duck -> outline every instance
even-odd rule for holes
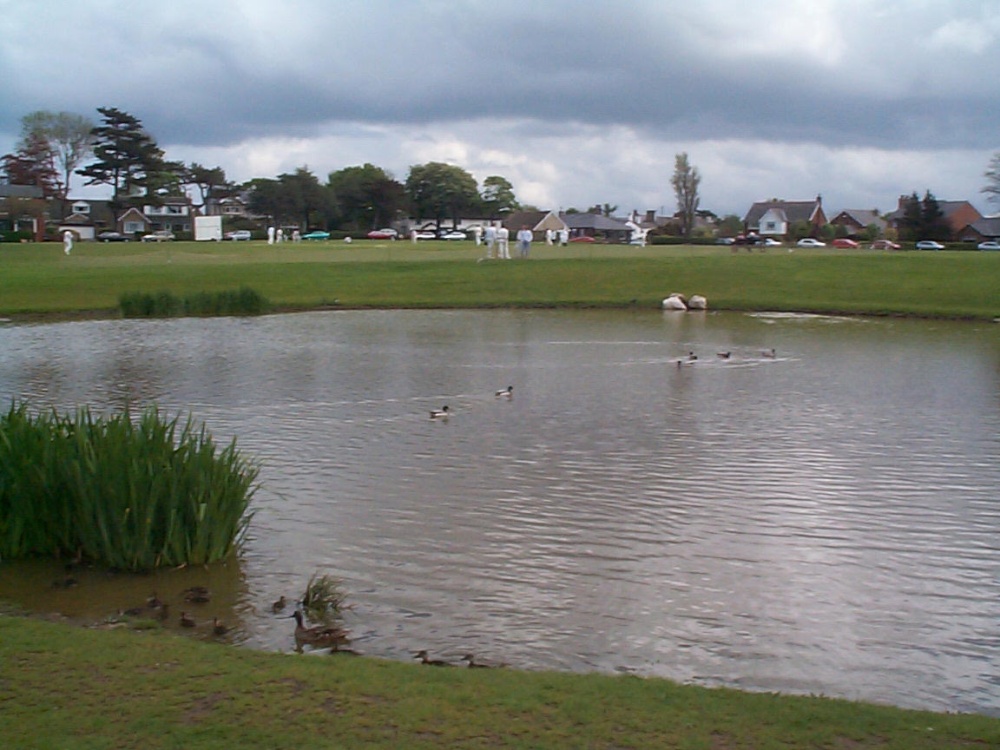
[[[507,388],[495,391],[495,397],[499,398],[504,397],[508,398],[512,398],[513,394],[513,386],[508,386]]]
[[[337,627],[329,627],[323,626],[305,627],[302,612],[296,609],[292,616],[296,620],[295,639],[298,645],[309,645],[317,647],[330,647],[337,649],[341,644],[349,641],[347,630]]]
[[[287,602],[286,598],[283,594],[281,597],[272,604],[271,609],[273,613],[277,613],[282,611],[285,609]]]
[[[439,410],[432,410],[429,412],[431,420],[438,419],[447,419],[449,415],[449,408],[446,404]]]
[[[468,668],[496,668],[505,667],[506,663],[498,663],[498,664],[487,662],[477,661],[473,653],[469,653],[462,657],[462,661],[466,661],[468,664]]]
[[[776,351],[773,347],[772,349],[761,351],[761,357],[773,359],[776,358]]]
[[[208,589],[203,586],[195,586],[187,589],[183,592],[185,601],[196,603],[205,603],[209,602],[211,597]]]
[[[179,622],[180,626],[187,628],[192,628],[196,626],[194,619],[188,616],[187,612],[181,612]]]
[[[146,606],[151,609],[160,609],[164,604],[157,596],[155,591],[146,599]]]
[[[429,658],[428,650],[421,650],[416,652],[414,656],[415,659],[420,659],[422,664],[432,666],[446,667],[455,666],[446,661],[438,659],[433,659]]]
[[[731,351],[726,351],[724,352],[717,352],[717,356],[722,359],[730,359],[731,357]]]
[[[214,635],[219,636],[224,636],[229,632],[229,628],[216,617],[213,620],[213,626],[212,631]]]
[[[692,351],[688,353],[687,360],[690,361],[694,361],[698,359],[698,356]]]

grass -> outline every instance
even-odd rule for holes
[[[987,319],[1000,316],[1000,254],[971,251],[915,252],[854,251],[829,249],[735,253],[725,247],[576,245],[566,248],[534,246],[531,261],[475,262],[483,254],[470,243],[332,242],[273,245],[262,243],[166,243],[155,247],[82,243],[69,258],[55,244],[0,245],[0,315],[93,313],[116,316],[121,295],[166,293],[177,296],[220,293],[238,287],[248,287],[283,310],[331,307],[618,307],[633,306],[654,308],[672,291],[706,296],[712,309],[766,310]]]
[[[217,748],[696,748],[731,750],[806,748],[904,750],[993,747],[1000,745],[1000,720],[980,716],[934,714],[814,697],[794,697],[682,686],[658,679],[495,670],[445,669],[375,659],[320,655],[293,656],[236,649],[158,632],[97,631],[15,617],[0,617],[0,717],[6,750],[120,748],[211,750]]]
[[[250,519],[248,505],[254,493],[258,469],[239,455],[233,442],[219,451],[204,427],[163,418],[156,409],[148,409],[134,420],[129,412],[96,418],[85,407],[71,417],[51,413],[31,414],[25,405],[13,405],[0,419],[0,559],[42,555],[84,559],[122,570],[143,571],[158,567],[208,563],[224,559],[239,547]]]
[[[166,290],[157,293],[139,292],[123,293],[119,298],[119,307],[124,318],[150,317],[205,316],[259,315],[271,308],[266,299],[256,291],[247,287],[242,287],[237,290],[229,290],[188,294],[181,298]]]

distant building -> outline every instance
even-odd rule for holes
[[[812,234],[818,232],[819,228],[828,223],[823,209],[821,196],[817,195],[814,201],[795,201],[773,200],[753,203],[744,218],[744,231],[749,234],[753,233],[763,236],[787,236],[795,223],[805,222],[810,225]]]

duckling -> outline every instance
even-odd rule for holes
[[[179,623],[181,627],[189,628],[193,628],[196,626],[196,622],[192,618],[188,616],[187,612],[181,612],[180,616]]]
[[[159,609],[163,606],[163,602],[158,598],[155,590],[146,601],[146,606],[151,609]]]
[[[422,664],[432,666],[446,667],[455,666],[446,661],[438,659],[430,659],[427,650],[419,650],[414,656],[415,659],[420,659]]]
[[[730,359],[731,357],[731,351],[726,351],[724,352],[717,352],[717,356],[722,359]]]
[[[308,645],[316,647],[332,647],[336,649],[340,644],[349,642],[347,630],[337,627],[325,627],[321,625],[307,628],[304,624],[302,612],[296,609],[292,616],[296,620],[295,639],[297,645]]]
[[[776,358],[776,351],[773,347],[772,349],[761,351],[761,357],[773,359]]]
[[[512,398],[513,394],[513,386],[509,386],[505,389],[497,390],[494,394],[496,398]]]
[[[213,627],[212,631],[215,636],[224,636],[229,632],[229,628],[216,617],[213,620]]]
[[[195,586],[187,589],[183,592],[185,601],[193,603],[206,603],[210,601],[211,596],[209,590],[203,586]]]
[[[286,596],[282,595],[279,599],[274,602],[271,607],[271,611],[275,614],[284,610],[287,604]]]
[[[688,353],[687,360],[690,361],[694,361],[698,359],[698,356],[692,351]]]
[[[431,420],[438,420],[442,419],[446,420],[449,416],[449,408],[446,404],[439,410],[432,410],[429,412]]]

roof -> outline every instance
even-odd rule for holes
[[[937,200],[938,207],[941,210],[943,218],[947,218],[963,207],[969,207],[978,212],[972,204],[966,200],[955,201],[941,200]],[[901,196],[900,201],[901,205],[893,211],[885,214],[884,219],[889,222],[895,221],[903,217],[904,213],[904,209],[902,205],[904,201],[912,198],[912,196]],[[918,201],[923,201],[918,198]]]
[[[564,213],[559,215],[570,229],[588,229],[604,231],[631,231],[623,220],[612,217],[607,217],[602,214],[586,213]]]
[[[783,211],[786,218],[790,224],[800,221],[811,222],[817,209],[821,207],[821,202],[816,199],[806,201],[782,201],[778,200],[759,202],[753,204],[744,218],[744,224],[748,227],[758,227],[761,217],[770,209],[777,209]]]
[[[558,231],[566,226],[564,221],[552,211],[521,211],[508,214],[503,221],[504,225],[512,229],[526,225],[534,232],[544,231],[548,229]]]
[[[985,237],[989,237],[993,238],[1000,237],[1000,215],[994,217],[982,218],[968,225],[968,228],[972,229],[979,234]]]
[[[43,189],[35,185],[0,184],[0,198],[21,198],[34,199],[43,198]]]
[[[835,223],[840,216],[845,216],[861,227],[866,227],[873,224],[880,228],[885,228],[886,224],[886,220],[879,215],[878,211],[870,209],[842,209],[830,222]]]

